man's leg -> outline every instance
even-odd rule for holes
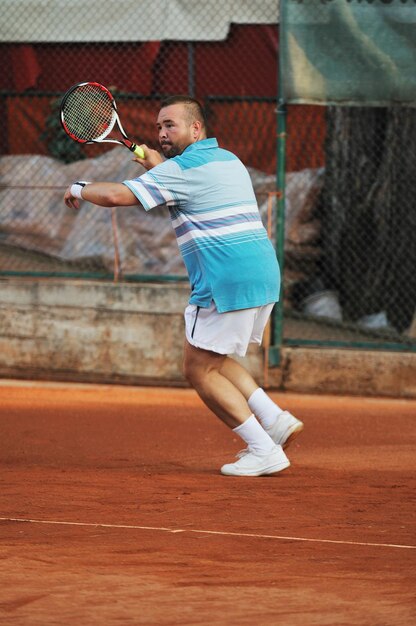
[[[247,402],[250,396],[260,387],[244,366],[229,356],[225,356],[220,369],[220,373],[232,383],[243,395]]]
[[[186,340],[184,351],[184,372],[187,379],[207,406],[225,423],[244,440],[248,447],[241,455],[237,462],[225,465],[220,469],[223,474],[230,475],[257,476],[279,472],[290,465],[288,460],[281,447],[276,445],[251,412],[246,399],[241,391],[229,380],[220,371],[226,356],[209,351],[194,347]]]
[[[258,419],[275,443],[286,447],[303,431],[303,423],[287,411],[284,410],[271,399],[262,388],[260,388],[247,370],[239,363],[233,359],[227,356],[224,360],[219,371],[226,378],[243,394],[251,411]]]
[[[242,389],[237,387],[234,380],[228,378],[220,371],[228,357],[220,354],[194,347],[189,342],[185,340],[184,355],[184,373],[186,378],[207,406],[223,421],[231,428],[236,428],[247,420],[252,414]]]

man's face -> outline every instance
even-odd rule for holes
[[[159,143],[166,158],[171,158],[180,154],[192,143],[196,142],[198,135],[198,122],[191,122],[189,115],[185,106],[179,103],[162,108],[159,113],[157,122],[157,126],[159,134]]]

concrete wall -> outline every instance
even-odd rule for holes
[[[0,376],[4,378],[20,378],[112,383],[181,385],[185,384],[182,374],[183,312],[188,299],[189,287],[184,283],[148,284],[109,283],[51,279],[41,280],[18,278],[0,280]],[[416,354],[328,349],[283,348],[280,368],[265,368],[263,350],[253,346],[244,362],[260,384],[286,390],[309,393],[331,393],[404,397],[416,397]]]
[[[174,382],[181,382],[181,346],[183,335],[182,313],[187,300],[188,289],[180,285],[144,285],[75,281],[13,279],[0,281],[0,375],[91,381],[145,382],[160,379]]]

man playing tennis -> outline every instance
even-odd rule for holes
[[[214,138],[207,138],[204,114],[199,102],[187,96],[174,96],[162,102],[157,121],[160,147],[165,158],[157,151],[141,144],[145,157],[134,159],[149,171],[137,178],[119,183],[101,183],[75,182],[66,192],[64,198],[67,206],[78,209],[80,198],[104,207],[140,205],[147,211],[162,204],[168,207],[178,243],[191,282],[191,295],[185,313],[184,375],[207,406],[247,443],[247,448],[238,454],[238,461],[222,466],[221,471],[224,475],[245,476],[259,476],[277,473],[291,465],[283,449],[303,428],[303,424],[287,411],[282,410],[257,384],[247,370],[229,355],[245,356],[249,343],[261,343],[263,332],[274,305],[279,300],[280,274],[274,250],[262,223],[250,178],[246,168],[234,154],[220,148]]]

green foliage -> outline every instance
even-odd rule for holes
[[[82,148],[82,145],[70,139],[63,129],[60,120],[60,99],[56,99],[51,102],[51,111],[46,120],[44,132],[40,136],[41,141],[46,144],[49,155],[65,163],[69,163],[86,158],[85,152]]]

